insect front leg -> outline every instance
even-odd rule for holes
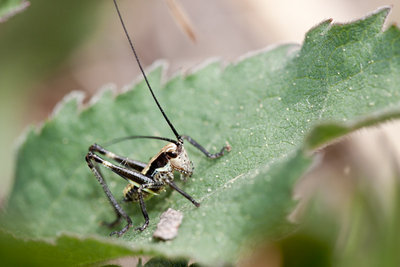
[[[109,234],[112,235],[116,234],[119,236],[123,235],[131,226],[132,228],[132,221],[130,217],[129,217],[118,203],[117,201],[111,192],[106,183],[100,172],[95,165],[96,162],[103,164],[106,162],[102,160],[100,161],[101,158],[91,152],[89,152],[86,156],[86,160],[89,167],[101,185],[104,191],[117,214],[117,219],[110,225],[118,223],[120,221],[121,217],[125,219],[127,221],[127,225],[121,230],[119,231],[115,231]]]
[[[196,207],[199,207],[200,205],[200,203],[195,200],[188,194],[177,186],[172,180],[166,180],[166,183],[172,188],[178,192],[183,196],[193,203]]]
[[[221,149],[220,152],[213,154],[209,152],[202,146],[196,141],[189,136],[184,135],[180,136],[180,137],[186,140],[199,150],[205,155],[209,158],[215,159],[220,157],[223,156],[225,151],[229,152],[231,150],[231,146],[228,144]]]

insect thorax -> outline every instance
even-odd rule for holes
[[[174,178],[174,171],[178,171],[183,177],[190,177],[193,172],[193,163],[190,161],[182,143],[175,144],[173,143],[169,143],[161,149],[159,153],[153,157],[142,171],[142,173],[153,180],[158,185],[166,185],[168,181],[172,181]],[[138,201],[138,190],[141,185],[136,183],[134,184],[129,184],[125,187],[124,192],[125,200],[130,201]],[[144,199],[156,194],[164,189],[164,186],[162,186],[155,189],[147,188],[143,188],[142,193],[143,191]]]
[[[158,154],[155,155],[149,162],[147,166],[143,169],[142,173],[151,178],[160,180],[169,178],[173,179],[173,172],[176,171],[187,177],[191,176],[193,172],[193,165],[188,156],[186,151],[183,146],[183,143],[179,142],[178,144],[170,143],[163,147]],[[152,178],[158,175],[160,178]]]

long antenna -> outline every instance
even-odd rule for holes
[[[134,47],[123,20],[116,0],[113,0],[116,10],[122,25],[124,31],[132,50],[136,60],[138,64],[146,83],[150,91],[152,96],[165,119],[178,140],[182,139],[170,121],[159,103],[152,89],[145,73],[141,64],[138,56]]]

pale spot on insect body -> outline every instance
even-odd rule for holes
[[[108,151],[105,155],[106,157],[113,158],[117,156],[113,153]]]
[[[113,167],[112,166],[112,164],[106,161],[102,164],[106,167],[109,168]]]

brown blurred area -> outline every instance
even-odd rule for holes
[[[164,0],[137,1],[120,1],[122,13],[144,66],[150,66],[155,60],[164,59],[169,63],[168,75],[170,76],[177,71],[190,69],[210,58],[219,58],[224,62],[233,61],[247,52],[274,44],[293,43],[302,43],[304,35],[309,29],[325,19],[333,18],[335,22],[348,22],[361,17],[381,6],[392,3],[385,1],[363,1],[359,0],[347,1],[313,1],[309,0],[297,1],[263,1],[259,0],[241,1],[192,1],[178,0],[193,24],[197,39],[196,43],[191,42],[174,21]],[[139,72],[111,2],[103,2],[104,6],[96,33],[73,52],[52,75],[32,88],[29,116],[24,118],[26,123],[37,122],[46,118],[54,106],[65,94],[72,90],[82,90],[91,95],[106,83],[115,83],[120,88],[136,79]],[[394,6],[387,24],[396,23],[400,17],[400,7]]]

